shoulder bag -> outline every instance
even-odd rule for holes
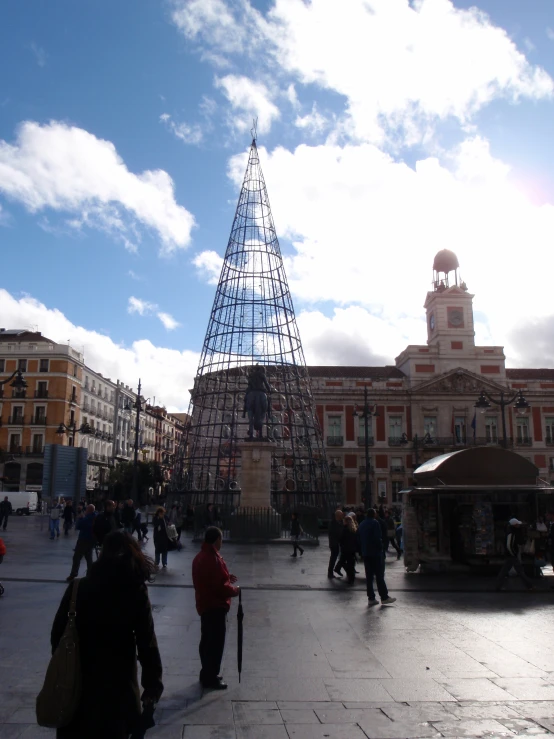
[[[82,681],[79,648],[78,634],[76,624],[76,603],[79,579],[76,579],[73,584],[66,628],[55,651],[50,660],[42,689],[39,694],[36,701],[36,710],[37,722],[39,726],[53,728],[61,728],[67,726],[73,718],[80,702]]]

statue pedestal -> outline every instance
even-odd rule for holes
[[[241,454],[241,468],[240,481],[241,491],[240,506],[232,517],[231,530],[231,538],[244,539],[261,539],[280,538],[282,531],[281,516],[271,506],[271,471],[272,455],[275,445],[271,442],[253,441],[239,442],[237,446]]]

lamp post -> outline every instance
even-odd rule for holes
[[[141,396],[141,381],[139,377],[138,388],[136,402],[133,404],[136,410],[135,431],[134,446],[133,477],[131,495],[132,500],[136,502],[138,495],[138,459],[139,447],[140,425],[140,413],[149,401],[149,399],[143,399]]]
[[[3,391],[3,386],[11,382],[11,386],[17,391],[25,391],[27,388],[27,383],[23,376],[22,370],[16,369],[10,377],[5,380],[0,381],[0,391]]]
[[[511,405],[514,400],[516,400],[514,407],[517,412],[522,415],[528,410],[530,406],[523,395],[521,389],[509,397],[506,397],[505,391],[500,391],[500,398],[497,399],[483,389],[480,394],[478,399],[474,407],[480,411],[480,413],[485,413],[487,409],[491,407],[491,403],[501,408],[502,428],[502,446],[506,449],[508,445],[507,442],[507,436],[505,410],[507,406]]]
[[[75,446],[75,439],[76,433],[87,434],[91,434],[92,430],[91,426],[87,423],[83,423],[80,427],[77,427],[74,421],[67,425],[61,422],[56,432],[57,435],[62,436],[66,433],[67,435],[72,437],[72,446]]]
[[[368,389],[364,386],[364,404],[361,408],[356,405],[352,416],[364,419],[364,436],[365,458],[365,480],[364,493],[366,506],[369,506],[370,500],[370,484],[369,475],[370,469],[369,446],[369,419],[379,415],[376,409],[376,404],[370,406],[368,400]]]

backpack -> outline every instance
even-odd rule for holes
[[[73,586],[67,624],[65,630],[55,651],[50,660],[42,689],[36,699],[36,710],[37,722],[39,726],[51,728],[61,728],[67,726],[71,721],[80,703],[82,681],[80,661],[78,634],[76,624],[76,603],[79,579],[75,579]]]

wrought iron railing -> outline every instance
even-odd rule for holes
[[[366,437],[362,436],[358,436],[357,440],[358,446],[365,446],[366,444]],[[371,437],[367,437],[367,445],[369,446],[373,446],[374,444],[374,437],[370,436]]]
[[[328,436],[327,439],[327,446],[343,446],[344,444],[344,437],[342,436]]]

